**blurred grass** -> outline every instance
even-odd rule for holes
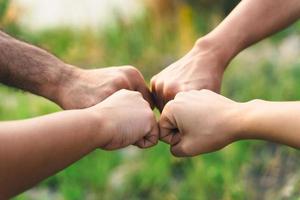
[[[182,199],[285,199],[298,199],[300,181],[299,168],[299,153],[295,150],[270,143],[254,141],[244,141],[235,143],[220,151],[192,158],[180,159],[174,158],[170,153],[167,145],[161,143],[153,148],[141,151],[133,147],[113,152],[96,151],[63,171],[41,183],[34,189],[21,195],[15,199],[19,200],[42,199],[159,199],[169,200]],[[104,32],[96,32],[89,30],[78,31],[65,28],[46,30],[36,33],[24,30],[12,21],[8,23],[2,23],[2,28],[12,35],[48,50],[67,62],[86,68],[90,68],[130,64],[139,68],[144,75],[147,81],[155,74],[185,53],[193,44],[196,38],[205,34],[208,30],[213,17],[199,14],[188,4],[183,4],[179,9],[177,15],[170,18],[155,20],[153,14],[149,13],[144,16],[129,23],[123,21],[121,17],[116,26],[108,27]],[[295,35],[299,37],[300,25],[298,22],[295,26],[284,31],[245,52],[232,62],[225,75],[222,94],[239,101],[245,101],[255,98],[260,98],[270,100],[300,100],[300,70],[299,66],[300,60],[295,58],[289,66],[277,66],[282,58],[277,48],[287,37]],[[0,85],[0,120],[12,120],[28,118],[55,112],[60,110],[56,105],[42,98]],[[281,191],[291,183],[293,188],[287,195]],[[272,53],[264,57],[264,51]],[[296,179],[292,184],[289,179]]]

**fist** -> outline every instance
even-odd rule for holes
[[[132,144],[134,144],[142,148],[146,148],[154,145],[157,143],[159,135],[159,131],[157,123],[153,112],[148,102],[144,100],[140,92],[130,91],[122,89],[109,97],[99,104],[95,106],[90,108],[92,110],[98,115],[100,116],[101,126],[99,129],[101,133],[105,133],[105,139],[99,139],[100,143],[100,148],[107,150],[112,150],[122,148]]]
[[[166,103],[170,100],[173,99],[178,92],[183,91],[209,89],[216,92],[220,92],[220,88],[225,65],[216,54],[212,52],[202,43],[196,45],[193,49],[180,59],[166,68],[158,74],[153,77],[150,84],[156,105],[161,112]]]
[[[145,82],[143,77],[139,71],[135,68],[131,66],[122,66],[120,67],[112,67],[99,69],[89,70],[84,70],[72,67],[69,68],[73,70],[71,71],[69,76],[64,79],[59,87],[59,93],[57,102],[62,108],[67,109],[77,109],[86,108],[97,104],[105,99],[117,91],[122,89],[126,89],[135,91],[139,91],[143,96],[150,104],[152,107],[152,99],[151,94]]]
[[[171,152],[176,156],[194,156],[199,154],[206,153],[221,149],[236,139],[235,135],[238,131],[237,123],[234,123],[238,117],[237,107],[238,103],[224,97],[208,90],[195,91],[181,92],[176,95],[175,99],[170,101],[166,105],[163,111],[159,122],[160,132],[160,139],[165,142],[171,145]]]

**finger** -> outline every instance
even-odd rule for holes
[[[152,77],[150,81],[150,88],[152,93],[155,93],[155,85],[156,81],[155,77]]]
[[[141,148],[148,148],[153,146],[157,144],[159,136],[159,131],[158,126],[159,125],[155,124],[150,132],[145,136],[137,142],[136,141],[135,145]]]
[[[179,142],[180,138],[180,134],[178,130],[176,122],[173,116],[172,111],[170,104],[171,103],[168,103],[162,113],[159,122],[160,136],[160,140],[168,144],[172,144],[172,145]]]
[[[155,89],[155,94],[154,92],[155,98],[155,103],[157,107],[160,111],[161,113],[162,111],[164,106],[163,99],[163,86],[164,86],[163,82],[158,82],[157,84],[156,82]]]
[[[136,74],[137,74],[135,79],[133,79],[133,90],[139,91],[142,95],[145,100],[149,103],[151,108],[153,109],[154,108],[154,104],[151,93],[145,82],[143,75],[137,70],[136,69]]]
[[[175,144],[179,142],[181,137],[180,138],[180,133],[178,129],[176,128],[163,128],[161,125],[160,128],[160,140],[166,143],[171,145]]]
[[[153,91],[152,94],[152,98],[154,103],[157,108],[158,108],[158,97],[155,91],[156,90],[151,90]],[[161,112],[161,111],[160,110],[160,112]]]
[[[156,76],[155,76],[151,78],[150,85],[153,99],[156,106],[160,111],[161,113],[163,106],[163,104],[161,100],[161,96],[160,96],[162,92],[163,86],[163,82],[159,81],[158,82]]]
[[[160,140],[166,143],[170,144],[172,135],[173,134],[173,130],[177,128],[172,124],[167,116],[162,113],[159,121],[160,136]]]
[[[156,145],[158,141],[159,135],[159,131],[158,124],[156,120],[155,116],[152,112],[152,117],[150,119],[151,129],[147,131],[147,133],[141,139],[136,142],[136,145],[141,148],[147,148]]]
[[[146,85],[145,82],[143,84],[139,84],[137,90],[142,94],[144,99],[150,104],[151,109],[154,109],[154,102],[152,96],[152,95],[149,89]]]
[[[159,109],[159,99],[156,89],[157,85],[156,87],[157,84],[155,76],[154,78],[153,76],[150,82],[150,86],[151,90],[152,98],[156,107]],[[161,110],[160,111],[161,113]]]
[[[145,136],[145,140],[149,141],[152,145],[150,146],[153,146],[157,144],[159,139],[159,129],[158,124],[155,119],[155,125],[154,125],[152,130],[151,130],[150,134],[149,134]]]
[[[185,148],[184,144],[185,146],[184,140],[181,140],[180,142],[172,146],[171,147],[171,152],[174,156],[179,157],[185,157],[190,156],[186,153]]]
[[[131,90],[139,91],[143,96],[144,99],[149,103],[151,107],[154,107],[154,104],[152,98],[151,93],[146,84],[143,76],[139,70],[134,67],[130,66],[126,66],[121,68],[125,74],[129,84]]]
[[[170,100],[174,99],[175,95],[179,92],[180,92],[180,87],[174,84],[170,85],[169,86],[164,88],[163,93],[163,103],[164,105],[168,103]]]

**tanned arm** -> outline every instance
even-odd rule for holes
[[[62,85],[75,73],[76,69],[66,64],[46,51],[29,44],[17,40],[2,32],[0,32],[0,82],[1,82],[7,85],[22,89],[47,98],[53,101],[57,102],[58,94],[59,90],[58,86]]]
[[[73,109],[90,107],[102,101],[115,92],[121,89],[127,89],[141,92],[147,101],[152,105],[152,100],[151,95],[140,72],[135,68],[131,66],[114,67],[91,70],[84,70],[74,66],[65,63],[49,53],[42,49],[18,40],[0,31],[0,82],[5,84],[25,90],[44,97],[53,101],[65,109]]]

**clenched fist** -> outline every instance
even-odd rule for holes
[[[100,131],[99,136],[103,137],[103,132],[105,135],[104,139],[100,137],[98,146],[103,149],[108,150],[120,149],[129,145],[134,144],[142,148],[146,148],[155,145],[158,140],[159,132],[157,122],[148,102],[144,100],[141,93],[122,89],[109,97],[99,104],[87,109],[95,114],[97,121],[99,121],[99,128],[94,131]]]
[[[238,103],[224,97],[208,90],[195,91],[181,92],[176,95],[175,99],[168,102],[163,111],[159,122],[160,130],[160,139],[165,142],[171,145],[171,152],[176,156],[192,156],[217,150],[222,148],[237,139],[236,135],[238,131],[239,127],[234,123],[239,116],[236,110]]]
[[[221,83],[224,70],[227,64],[218,54],[215,49],[211,49],[209,42],[204,40],[200,40],[186,55],[177,61],[166,68],[151,79],[151,89],[154,96],[156,105],[159,109],[161,111],[166,103],[170,100],[172,100],[178,92],[183,91],[206,89],[209,89],[216,92],[220,92]]]

